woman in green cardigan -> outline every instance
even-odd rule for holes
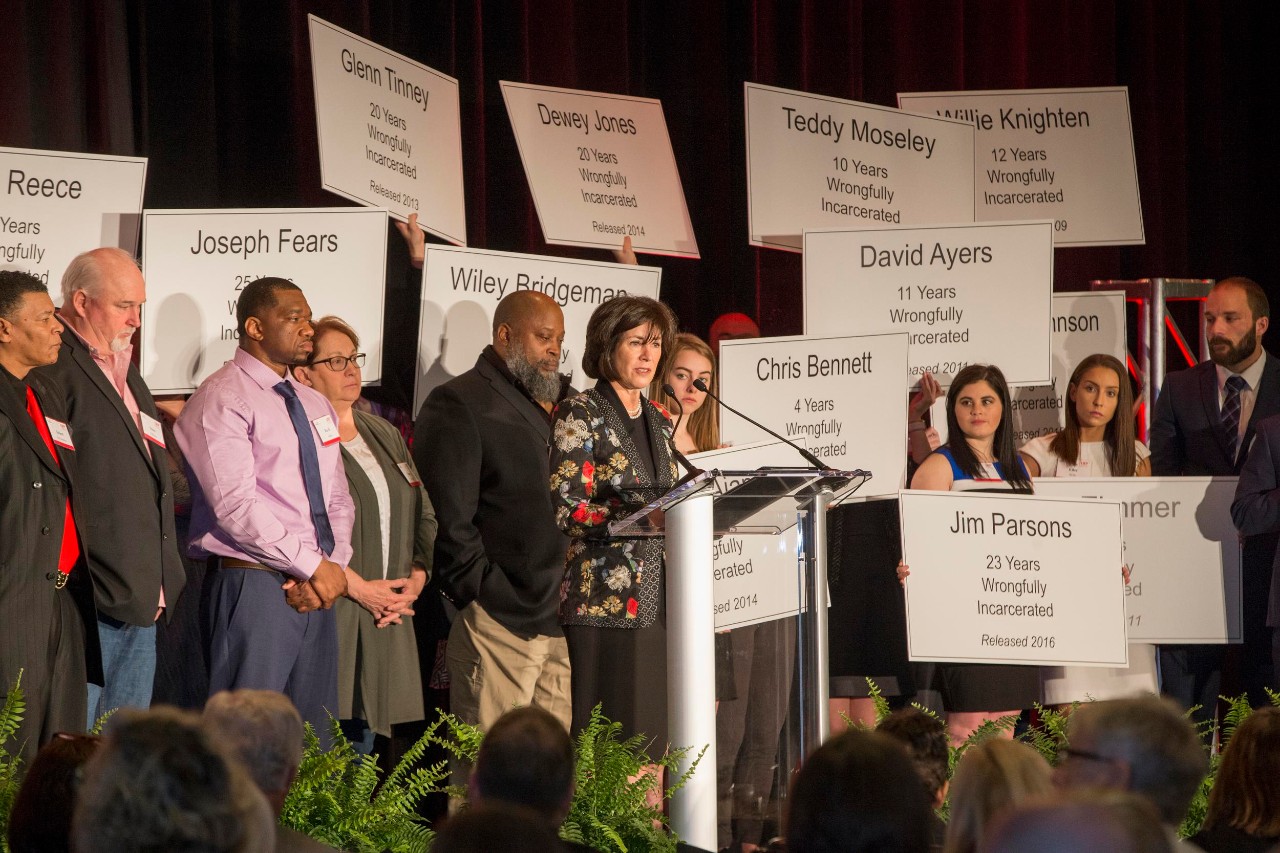
[[[347,571],[348,595],[337,603],[339,646],[339,718],[347,735],[359,752],[371,753],[375,734],[390,738],[392,725],[424,719],[420,669],[412,616],[413,605],[429,579],[437,521],[402,435],[387,420],[352,408],[361,393],[361,368],[366,357],[358,351],[358,336],[345,322],[333,316],[314,321],[313,350],[307,365],[294,368],[296,379],[326,396],[336,409],[345,472],[356,511],[352,537],[354,553]]]

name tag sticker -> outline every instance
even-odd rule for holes
[[[159,420],[150,416],[144,412],[139,412],[142,432],[145,438],[162,449],[166,447],[162,425]]]
[[[325,415],[313,420],[312,423],[323,446],[328,446],[338,441],[340,437],[339,432],[331,416]]]
[[[50,417],[46,416],[45,420],[50,431],[51,437],[54,444],[69,450],[75,450],[72,438],[67,424],[63,422]]]
[[[421,486],[421,482],[413,468],[406,462],[399,462],[398,467],[404,477],[410,486],[416,487]]]

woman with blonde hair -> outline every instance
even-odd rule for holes
[[[976,853],[985,832],[995,817],[1023,799],[1047,794],[1051,791],[1050,768],[1045,759],[1033,748],[1026,744],[1001,738],[989,738],[966,749],[957,767],[950,784],[950,811],[943,853]]]

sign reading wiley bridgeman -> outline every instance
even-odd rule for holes
[[[900,499],[904,561],[911,569],[905,585],[909,659],[956,662],[1105,666],[1128,666],[1120,509],[1118,503],[939,491],[902,491]]]
[[[303,291],[315,319],[330,314],[338,315],[357,332],[367,359],[362,372],[365,385],[378,382],[381,372],[387,229],[387,211],[351,206],[347,208],[214,210],[147,210],[144,214],[144,243],[142,265],[149,297],[143,308],[139,353],[141,374],[154,393],[189,393],[234,355],[239,337],[236,310],[240,293],[251,281],[268,276],[291,280]]]
[[[806,229],[875,227],[973,221],[974,175],[972,126],[950,119],[910,114],[895,109],[746,82],[745,91],[749,239],[752,245],[798,252]]]
[[[1060,246],[1127,245],[1145,243],[1127,87],[1099,88],[899,93],[899,106],[908,112],[965,121],[973,126],[977,135],[975,220],[1053,219],[1055,243]]]
[[[807,231],[804,236],[804,291],[805,332],[810,336],[902,332],[909,334],[909,372],[901,378],[909,388],[927,371],[945,386],[969,363],[993,363],[1002,367],[1009,383],[1038,384],[1049,382],[1053,250],[1051,222],[849,230]]]
[[[313,16],[308,15],[322,184],[326,190],[371,207],[384,208],[402,222],[416,212],[422,229],[454,244],[466,245],[466,232],[458,80]]]
[[[661,104],[659,100],[501,81],[500,85],[544,235],[547,243],[609,249],[618,249],[629,236],[635,252],[697,258],[699,254]]]

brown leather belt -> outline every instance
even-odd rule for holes
[[[210,562],[215,563],[220,568],[234,568],[255,570],[283,574],[275,569],[261,564],[230,557],[220,556],[210,557]]]

